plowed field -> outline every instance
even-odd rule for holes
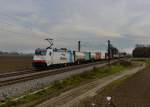
[[[32,66],[32,57],[30,56],[0,56],[0,73],[9,72],[22,70],[31,68]]]
[[[92,107],[91,104],[93,103],[95,104],[94,107],[150,107],[150,68],[144,70],[140,72],[139,72],[131,77],[122,81],[117,82],[117,86],[116,84],[111,86],[109,86],[101,92],[99,92],[99,94],[92,98],[88,98],[83,101],[79,107]],[[112,100],[115,106],[109,106],[107,105],[106,96],[111,96],[112,98]]]

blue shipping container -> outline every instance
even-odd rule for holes
[[[73,51],[69,50],[67,50],[67,62],[70,63],[74,63],[74,60]]]

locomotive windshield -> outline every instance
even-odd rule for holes
[[[47,50],[45,49],[36,49],[35,51],[35,55],[42,55],[42,56],[46,55]]]

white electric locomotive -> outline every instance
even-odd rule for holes
[[[57,65],[63,65],[72,64],[74,61],[73,55],[73,51],[65,49],[53,49],[49,48],[45,49],[39,49],[39,48],[35,50],[35,54],[33,58],[33,66],[37,68],[40,67],[45,67]]]

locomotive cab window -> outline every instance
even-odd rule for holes
[[[35,55],[42,55],[42,56],[46,55],[47,50],[43,49],[38,49],[35,51]]]

